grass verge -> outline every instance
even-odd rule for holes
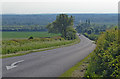
[[[60,77],[84,77],[84,74],[89,63],[89,60],[92,55],[93,52],[91,53],[86,57],[79,62],[68,70],[61,75]]]
[[[25,55],[30,53],[43,51],[57,48],[69,46],[76,44],[80,42],[80,39],[78,38],[73,41],[75,42],[70,42],[68,45],[67,43],[62,45],[57,46],[53,46],[46,48],[36,49],[34,50],[22,51],[15,53],[8,54],[2,55],[1,54],[0,58],[5,58],[17,56]]]

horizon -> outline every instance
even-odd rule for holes
[[[0,14],[1,15],[44,15],[48,14],[46,15],[57,14],[69,14],[67,15],[72,14],[119,14],[117,13],[41,13],[37,14],[39,13],[35,14],[30,14],[32,13],[28,14],[19,14],[15,13],[17,14],[13,13],[14,14],[10,13],[12,14]]]

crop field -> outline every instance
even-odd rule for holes
[[[46,38],[41,38],[29,39],[31,40],[27,39],[23,39],[9,40],[3,40],[2,43],[2,54],[6,54],[17,53],[17,52],[30,50],[37,49],[45,48],[59,46],[64,45],[76,42],[76,40],[65,40],[59,36],[58,37]]]
[[[16,53],[21,51],[25,51],[37,49],[52,47],[64,45],[68,44],[73,43],[76,41],[74,40],[66,40],[59,35],[61,34],[54,34],[46,32],[2,32],[2,54],[7,54]],[[31,35],[33,38],[34,39],[28,39]],[[46,37],[44,38],[39,38],[41,37]]]
[[[49,37],[60,36],[60,34],[54,34],[46,32],[2,32],[2,37],[3,41],[5,39],[18,39],[29,38],[31,36],[34,38],[45,37]]]

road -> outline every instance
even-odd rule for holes
[[[81,39],[81,42],[79,44],[71,45],[73,46],[59,48],[45,51],[32,53],[26,55],[20,56],[15,57],[7,58],[2,59],[2,73],[3,71],[2,76],[5,77],[57,77],[64,73],[66,71],[73,66],[78,62],[88,55],[89,53],[93,51],[96,45],[92,43],[93,42],[84,36],[82,34],[79,38]],[[18,66],[7,70],[6,67],[7,66],[12,66],[10,65],[14,65]]]

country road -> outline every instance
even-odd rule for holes
[[[89,53],[93,51],[96,45],[92,43],[92,41],[82,35],[79,37],[81,40],[82,41],[78,44],[76,44],[72,46],[59,48],[45,51],[32,53],[26,55],[20,56],[15,57],[7,58],[2,59],[2,76],[5,77],[57,77],[64,73],[66,71],[73,66],[78,62],[88,55]],[[11,68],[9,67],[7,70],[6,66],[11,66],[12,67],[13,65],[13,68]]]

